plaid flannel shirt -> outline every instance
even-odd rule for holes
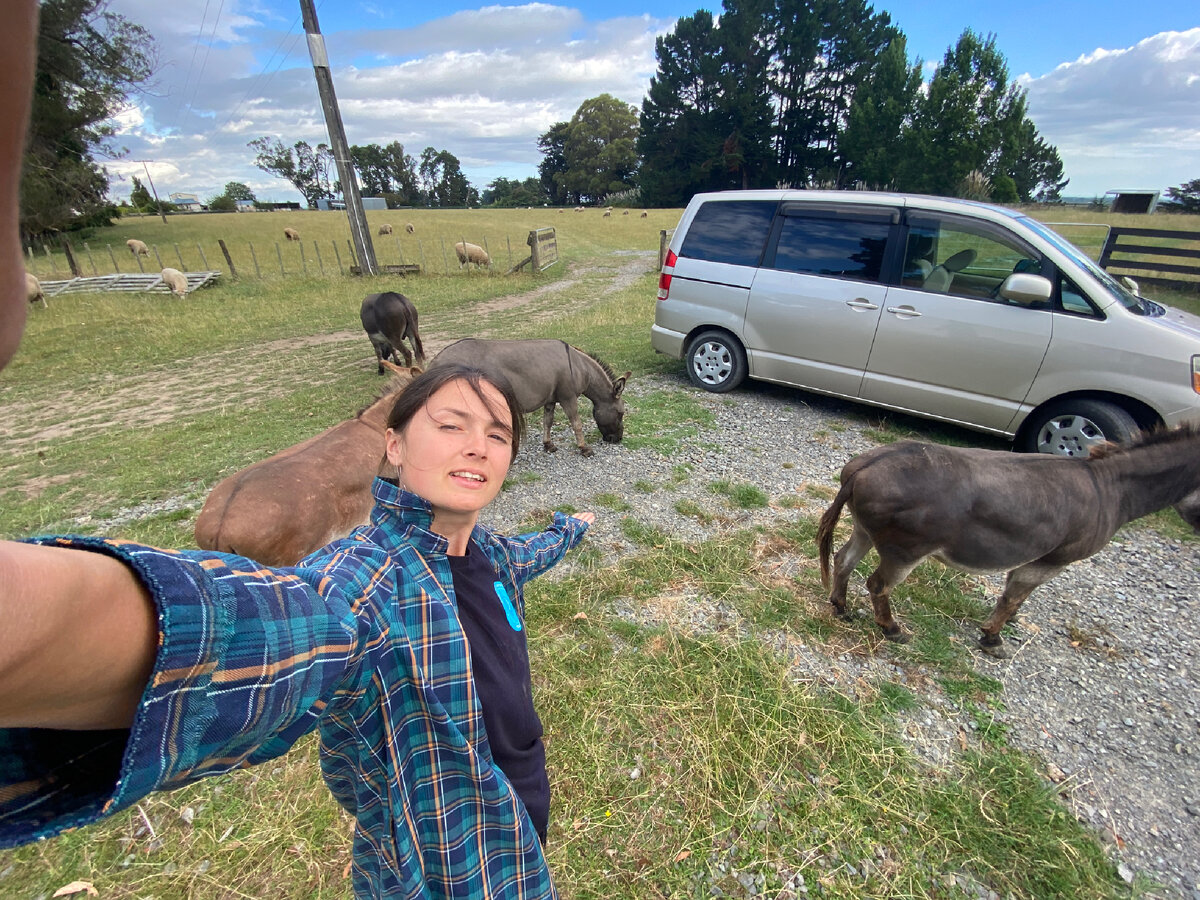
[[[58,834],[128,807],[152,791],[174,789],[206,776],[260,763],[285,753],[304,734],[319,727],[323,776],[340,804],[355,817],[353,884],[356,897],[550,898],[556,896],[536,833],[517,795],[492,761],[471,674],[469,651],[457,616],[444,538],[429,531],[432,516],[426,501],[377,479],[372,523],[301,561],[297,568],[269,569],[242,557],[212,552],[162,550],[115,540],[74,537],[37,537],[37,542],[108,553],[126,562],[149,589],[157,608],[161,639],[154,669],[130,730],[80,732],[34,729],[0,729],[0,848]],[[524,617],[522,585],[559,561],[581,539],[587,524],[557,513],[549,530],[508,539],[477,525],[473,538],[484,548]]]

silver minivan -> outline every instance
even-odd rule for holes
[[[1048,227],[1017,211],[965,200],[888,193],[763,190],[696,194],[675,231],[662,269],[651,339],[654,350],[684,360],[688,376],[695,385],[715,393],[733,390],[748,376],[1002,435],[1024,450],[1080,456],[1102,440],[1127,441],[1141,428],[1200,420],[1200,318],[1139,296],[1134,285],[1119,282]]]

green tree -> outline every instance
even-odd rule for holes
[[[967,174],[976,169],[993,182],[1000,175],[1011,177],[1020,200],[1031,200],[1035,193],[1050,199],[1066,184],[1057,150],[1042,140],[1027,115],[1025,91],[1010,81],[1006,62],[991,36],[982,38],[968,28],[948,51],[930,83],[926,97],[917,103],[913,124],[906,141],[901,180],[901,189],[952,196]]]
[[[309,208],[315,208],[317,199],[333,198],[341,186],[330,179],[334,163],[332,154],[327,145],[319,143],[315,149],[304,141],[297,141],[291,148],[287,147],[278,139],[264,136],[249,142],[248,146],[256,151],[255,166],[290,182],[304,198]]]
[[[231,201],[246,201],[255,202],[257,199],[254,193],[246,184],[239,182],[227,182],[221,196],[227,198]]]
[[[1163,205],[1167,208],[1172,210],[1190,213],[1200,212],[1200,177],[1175,187],[1170,187],[1166,189],[1167,198]]]
[[[432,147],[426,147],[421,154],[418,171],[426,205],[436,207],[457,207],[466,206],[478,201],[478,194],[461,171],[459,159],[447,150],[439,151]]]
[[[236,210],[236,201],[225,193],[211,198],[206,202],[209,210],[214,211],[231,212]]]
[[[132,183],[133,185],[130,196],[130,204],[135,208],[141,210],[154,210],[154,205],[150,192],[136,176],[132,176]]]
[[[839,154],[845,174],[844,184],[858,183],[870,188],[885,189],[894,184],[900,159],[897,152],[903,133],[909,124],[921,84],[920,61],[908,64],[904,35],[898,35],[892,39],[879,57],[874,68],[858,88],[849,107],[846,124],[838,141]]]
[[[712,13],[699,9],[693,16],[681,17],[671,32],[656,39],[657,72],[652,78],[640,113],[637,148],[641,161],[639,181],[643,203],[651,207],[684,206],[695,192],[721,188],[719,167],[714,173],[713,163],[720,151],[722,142],[719,119],[721,80],[720,43]]]
[[[543,190],[539,179],[531,177],[521,181],[499,177],[487,186],[480,199],[483,205],[504,208],[509,208],[544,205],[548,199]]]
[[[113,143],[116,132],[110,118],[128,103],[129,96],[152,76],[156,63],[154,41],[145,29],[107,8],[107,0],[42,0],[39,9],[38,51],[30,122],[21,181],[20,226],[26,235],[106,223],[116,209],[107,199],[107,174],[96,157],[116,158],[127,152]]]
[[[564,148],[567,167],[562,179],[563,186],[582,200],[598,201],[608,194],[633,187],[638,163],[636,144],[638,125],[637,112],[633,107],[608,94],[601,94],[582,103],[570,121]]]
[[[567,168],[565,152],[565,147],[569,126],[568,122],[558,122],[538,138],[538,146],[544,157],[538,168],[540,181],[542,190],[552,204],[560,205],[572,202],[572,198],[561,182]]]

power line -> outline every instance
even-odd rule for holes
[[[170,128],[174,130],[186,100],[188,85],[190,81],[200,41],[202,37],[209,7],[209,0],[207,0],[202,16],[202,20],[193,45],[193,51],[189,65],[181,90],[181,95]]]

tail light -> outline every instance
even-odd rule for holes
[[[668,297],[670,286],[673,276],[673,268],[678,258],[676,253],[672,250],[668,250],[662,269],[660,276],[657,298],[659,301],[666,300]]]
[[[1193,390],[1200,395],[1200,356],[1192,356],[1192,382]],[[660,277],[660,299],[662,298],[661,283]]]

